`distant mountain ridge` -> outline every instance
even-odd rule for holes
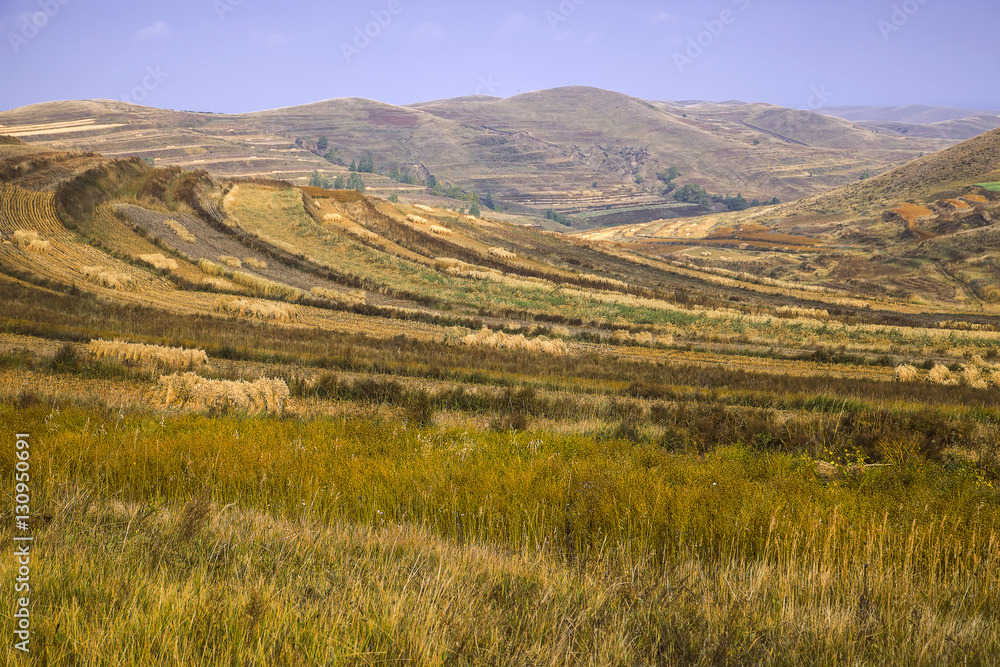
[[[503,98],[472,96],[400,106],[356,98],[341,98],[261,112],[233,115],[163,110],[106,100],[53,102],[0,112],[0,134],[12,134],[32,143],[62,150],[97,151],[112,157],[141,156],[159,165],[204,170],[220,178],[256,176],[303,183],[314,170],[329,178],[346,173],[349,162],[370,154],[383,176],[371,175],[367,182],[378,194],[424,192],[422,181],[429,173],[468,192],[490,193],[501,200],[533,210],[595,211],[624,206],[675,206],[658,174],[674,165],[681,171],[675,185],[696,184],[715,194],[742,194],[748,198],[796,200],[857,181],[862,174],[883,172],[958,142],[956,131],[940,131],[940,136],[916,136],[884,131],[828,115],[756,103],[654,102],[596,88],[566,87]],[[422,183],[404,184],[387,178],[394,168],[415,173]],[[328,146],[320,149],[320,137],[327,137]]]

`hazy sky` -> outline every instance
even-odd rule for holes
[[[483,3],[472,0],[359,0],[352,2],[225,0],[0,0],[0,109],[62,99],[114,98],[165,108],[223,112],[262,110],[338,97],[365,97],[398,105],[477,93],[501,96],[566,85],[590,85],[655,100],[692,99],[762,101],[792,107],[925,104],[1000,110],[1000,49],[996,48],[1000,17],[995,0],[755,0],[663,1],[553,0]]]

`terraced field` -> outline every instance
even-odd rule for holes
[[[1000,644],[1000,495],[1000,298],[990,300],[1000,241],[992,229],[993,195],[960,191],[905,206],[872,224],[904,230],[911,213],[938,236],[910,245],[908,275],[877,250],[806,242],[801,229],[723,218],[657,224],[672,239],[689,232],[757,247],[696,249],[660,259],[599,238],[568,237],[430,206],[395,203],[349,191],[324,191],[271,181],[213,180],[202,173],[152,169],[142,164],[0,146],[0,421],[31,433],[34,537],[45,566],[32,572],[44,603],[33,612],[41,662],[190,664],[383,664],[781,664],[817,663],[989,664]],[[935,272],[915,298],[869,293],[856,280],[911,281],[918,270]],[[15,465],[12,447],[0,450],[0,467]],[[630,226],[627,241],[641,246],[643,227]],[[16,575],[9,559],[0,563],[0,577]]]

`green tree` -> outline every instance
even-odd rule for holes
[[[318,170],[314,170],[311,175],[309,182],[309,186],[322,188],[329,189],[331,185],[330,181],[320,176]]]
[[[872,177],[872,173],[871,170],[866,168],[862,173],[859,178],[860,181],[866,180]]]
[[[375,173],[374,157],[370,154],[365,154],[359,161],[357,165],[357,171],[363,173]]]
[[[469,214],[475,217],[480,217],[481,213],[480,207],[477,202],[473,202],[469,210]]]
[[[343,175],[338,175],[335,179],[333,185],[333,189],[338,190],[342,190],[346,189],[346,183]]]
[[[741,211],[749,208],[749,205],[741,193],[738,193],[736,197],[726,197],[724,201],[729,211]]]
[[[483,196],[482,201],[483,205],[492,210],[496,210],[496,204],[492,195],[489,191]]]
[[[397,193],[393,193],[388,197],[388,201],[394,203],[398,203],[399,199],[399,198]]]
[[[708,206],[709,202],[709,195],[702,187],[695,184],[690,184],[681,187],[674,191],[673,198],[678,201],[695,204],[703,206]]]
[[[328,148],[328,140],[326,136],[321,136],[317,143],[317,150],[321,152],[325,152]]]
[[[358,167],[356,162],[353,158],[350,164],[349,169],[351,172],[356,172],[358,171]]]
[[[358,172],[352,172],[349,176],[346,183],[346,189],[355,190],[363,193],[365,190],[365,183]]]
[[[657,173],[657,178],[667,184],[680,177],[681,174],[676,166],[672,166]]]

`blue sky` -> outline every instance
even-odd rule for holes
[[[234,0],[0,0],[0,110],[50,100],[114,98],[165,108],[240,113],[340,97],[365,97],[399,105],[478,93],[502,96],[566,85],[590,85],[655,100],[692,99],[762,101],[790,107],[926,104],[1000,110],[1000,49],[995,48],[1000,22],[995,0],[727,0],[695,1],[519,0],[503,3],[444,0],[360,0],[353,2]]]

